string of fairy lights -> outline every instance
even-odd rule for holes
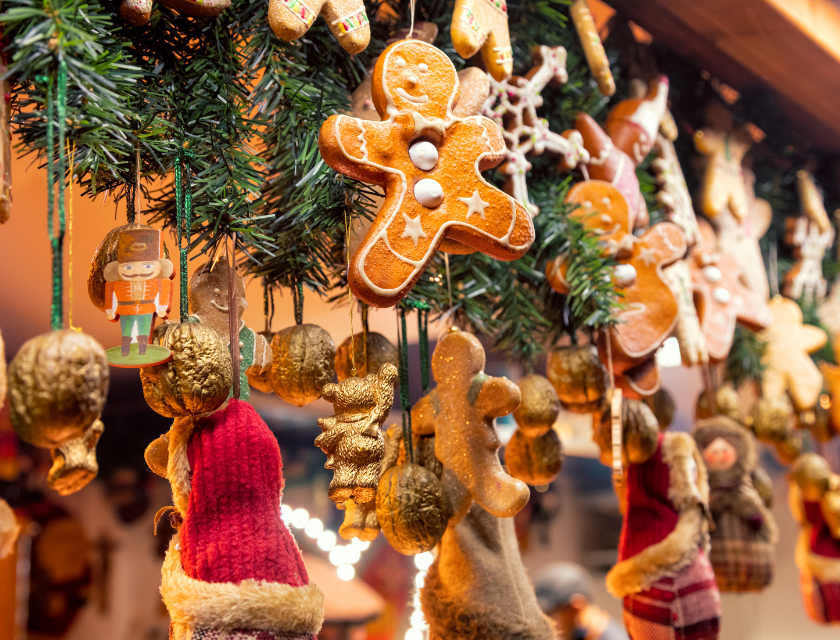
[[[314,541],[321,550],[328,554],[329,560],[336,568],[337,576],[344,581],[352,580],[356,574],[355,566],[360,560],[363,552],[370,547],[370,543],[355,538],[348,544],[338,544],[338,535],[325,527],[321,519],[311,516],[305,508],[294,508],[288,505],[281,504],[281,518],[291,531],[298,530]],[[434,553],[426,552],[414,556],[414,564],[418,571],[414,578],[413,598],[411,605],[413,610],[409,617],[410,626],[405,635],[405,640],[426,640],[428,628],[420,606],[419,593],[425,582],[428,570],[434,560]]]

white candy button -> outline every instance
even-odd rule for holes
[[[419,181],[415,184],[414,191],[415,200],[425,207],[432,208],[437,206],[443,201],[444,193],[442,187],[436,180],[427,178]]]
[[[714,300],[721,304],[725,305],[729,303],[731,299],[731,295],[729,291],[721,287],[716,287],[712,293]]]
[[[636,268],[629,264],[619,264],[614,268],[615,280],[619,286],[626,287],[630,286],[636,282],[637,276]]]
[[[416,167],[425,171],[429,171],[436,166],[438,159],[438,150],[431,142],[425,141],[418,141],[411,146],[409,150],[409,155],[411,160]]]
[[[721,271],[718,267],[709,265],[703,268],[702,272],[704,276],[708,281],[712,283],[716,283],[720,281],[722,277]]]

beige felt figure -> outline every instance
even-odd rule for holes
[[[689,366],[706,363],[710,360],[705,338],[695,306],[693,296],[693,289],[691,281],[691,271],[688,261],[680,260],[663,270],[663,274],[677,302],[678,314],[675,332],[679,343],[682,360],[684,365]]]
[[[457,53],[465,59],[469,59],[481,51],[483,62],[490,75],[497,81],[501,81],[510,76],[514,67],[508,25],[507,0],[456,0],[451,23],[451,33],[452,43]]]
[[[686,235],[687,243],[691,246],[697,241],[698,233],[697,220],[691,198],[681,166],[675,150],[673,141],[660,132],[656,138],[654,149],[656,156],[651,165],[655,173],[658,189],[656,198],[664,207],[667,219],[681,227]]]
[[[826,296],[827,284],[823,276],[822,263],[826,250],[831,247],[835,234],[826,212],[822,196],[811,173],[801,169],[797,174],[797,185],[803,217],[796,220],[792,232],[785,239],[796,248],[797,261],[791,270],[785,275],[784,294],[794,299],[805,297],[811,300],[821,300]]]
[[[746,287],[741,280],[737,263],[733,257],[724,251],[718,251],[715,234],[710,224],[702,219],[699,223],[700,239],[692,250],[689,262],[697,312],[710,357],[713,362],[725,361],[732,346],[736,322],[753,331],[764,330],[773,323],[773,317],[763,297]]]
[[[803,314],[798,304],[792,300],[776,296],[768,303],[774,318],[772,325],[757,336],[767,344],[763,362],[766,366],[762,383],[762,391],[765,398],[778,398],[788,391],[797,411],[805,411],[812,409],[818,400],[823,387],[823,377],[809,355],[823,347],[827,341],[827,336],[823,330],[813,326],[803,324]]]
[[[589,161],[589,154],[583,147],[583,139],[579,132],[573,132],[567,137],[551,131],[546,120],[537,116],[536,109],[543,105],[542,90],[551,82],[565,83],[568,79],[566,68],[566,50],[562,47],[538,46],[532,51],[534,66],[524,78],[514,76],[501,82],[490,79],[490,94],[481,113],[495,121],[503,133],[507,147],[506,160],[498,169],[500,173],[509,176],[504,190],[526,206],[533,216],[540,210],[529,201],[526,176],[531,167],[526,157],[547,152],[561,157],[563,165],[571,170],[580,162]]]
[[[772,221],[772,209],[766,200],[755,197],[754,188],[755,176],[751,170],[744,167],[743,172],[749,203],[749,215],[741,221],[727,209],[711,220],[712,225],[717,235],[718,248],[734,258],[740,271],[740,277],[749,288],[765,300],[769,299],[770,293],[767,273],[759,244],[759,241],[767,231]]]
[[[314,442],[328,456],[324,468],[333,469],[334,475],[329,488],[329,498],[338,504],[352,499],[358,504],[369,502],[374,499],[379,482],[380,467],[384,451],[384,442],[380,428],[390,412],[393,401],[394,384],[397,378],[397,368],[391,364],[383,364],[377,373],[371,373],[363,378],[351,377],[337,384],[329,383],[322,388],[323,398],[334,405],[335,416],[317,419],[322,432]]]
[[[570,11],[571,16],[582,45],[587,62],[593,77],[596,81],[601,94],[606,97],[612,96],[615,92],[616,86],[603,45],[592,15],[586,0],[575,0],[572,5]]]
[[[732,213],[739,222],[746,219],[749,213],[750,204],[742,170],[742,160],[754,142],[746,125],[735,131],[733,115],[717,102],[712,102],[707,109],[707,127],[695,133],[694,140],[696,150],[707,158],[700,199],[703,213],[712,219],[726,211]]]
[[[230,345],[229,300],[229,289],[230,268],[227,260],[223,259],[213,262],[209,262],[197,268],[189,281],[189,301],[191,316],[216,331],[226,344]],[[249,381],[252,377],[257,378],[264,376],[270,371],[273,359],[270,344],[265,337],[246,326],[242,317],[248,305],[243,279],[238,273],[233,273],[234,278],[237,323],[239,327],[240,391],[240,399],[246,400],[250,397]]]
[[[505,143],[497,125],[481,115],[458,119],[451,112],[459,97],[459,81],[454,66],[444,52],[418,40],[402,40],[387,47],[377,60],[372,79],[372,99],[382,121],[370,122],[343,115],[332,116],[320,127],[319,150],[329,166],[346,175],[384,188],[385,198],[378,215],[350,262],[349,281],[351,289],[361,300],[378,307],[393,307],[410,291],[445,240],[453,240],[499,260],[512,261],[525,254],[534,240],[533,222],[525,207],[483,179],[480,173],[501,163],[505,156]]]
[[[231,0],[159,0],[162,4],[175,10],[180,14],[200,18],[214,18],[230,7]],[[153,5],[153,0],[122,0],[118,10],[120,17],[136,26],[142,26],[149,22]]]
[[[14,552],[15,546],[21,527],[17,522],[13,511],[5,500],[0,499],[0,559],[4,559]]]
[[[309,30],[318,15],[322,14],[333,34],[344,49],[353,56],[368,47],[370,36],[370,26],[363,0],[269,0],[268,18],[271,27],[277,37],[289,42],[299,39]]]
[[[519,388],[507,378],[487,376],[484,372],[485,351],[476,337],[464,331],[453,330],[437,343],[432,359],[432,370],[437,386],[417,402],[412,410],[413,429],[420,435],[435,433],[435,455],[467,489],[473,500],[493,515],[500,517],[512,517],[527,504],[530,494],[527,485],[507,474],[500,463],[498,453],[501,443],[495,428],[495,419],[511,413],[520,404],[521,394]]]

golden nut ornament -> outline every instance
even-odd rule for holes
[[[605,397],[608,384],[608,374],[600,360],[595,346],[590,344],[559,348],[549,354],[546,367],[548,379],[554,387],[561,403],[568,410],[575,413],[589,413],[600,410]]]
[[[446,507],[440,482],[435,474],[419,465],[407,463],[388,468],[382,475],[376,496],[376,516],[384,535],[393,548],[404,555],[413,555],[431,550],[436,546],[442,537],[447,525],[445,514]]]
[[[61,495],[69,495],[80,490],[96,477],[99,468],[96,457],[96,446],[104,429],[104,425],[100,420],[96,420],[82,437],[70,441],[51,451],[53,464],[48,474],[47,481],[49,486]]]
[[[232,384],[232,369],[229,349],[217,332],[202,323],[194,322],[160,324],[154,329],[153,343],[168,348],[172,353],[172,360],[165,363],[139,369],[145,400],[155,412],[170,418],[204,413],[219,408],[228,398]]]
[[[648,396],[645,401],[653,412],[661,431],[667,430],[673,420],[676,409],[675,401],[669,392],[665,388],[661,388],[651,396]]]
[[[314,401],[321,397],[322,388],[332,381],[334,375],[335,345],[329,334],[319,326],[312,324],[301,324],[283,329],[274,336],[271,345],[273,356],[271,371],[271,381],[274,392],[282,399],[299,407]]]
[[[8,397],[10,404],[10,418],[16,432],[21,439],[33,445],[46,448],[54,448],[81,437],[101,414],[107,394],[110,374],[104,350],[96,340],[86,334],[67,329],[43,334],[28,341],[22,346],[8,367]]]
[[[271,380],[271,366],[263,368],[253,367],[248,369],[246,373],[249,385],[261,392],[266,393],[273,393],[274,389]],[[261,336],[271,346],[275,333],[265,331],[263,332],[258,332],[258,336]]]
[[[820,501],[827,490],[831,489],[832,471],[828,463],[823,457],[813,453],[805,453],[798,458],[791,469],[790,480],[798,485],[805,500],[815,502]]]
[[[124,231],[139,229],[153,229],[153,227],[138,223],[132,223],[115,228],[108,233],[97,248],[90,266],[87,283],[88,292],[91,302],[101,311],[105,312],[105,285],[106,281],[104,273],[105,268],[108,264],[117,260],[119,235]],[[169,260],[169,252],[166,244],[162,242],[163,250],[163,257]]]
[[[396,347],[382,334],[374,332],[367,332],[365,341],[365,334],[356,334],[353,339],[355,362],[358,376],[363,377],[369,373],[378,371],[383,364],[389,363],[398,367],[399,355]],[[336,349],[335,364],[335,370],[339,382],[351,376],[352,367],[351,354],[351,338],[349,337]]]
[[[370,502],[375,498],[379,482],[380,468],[384,452],[384,440],[381,430],[382,423],[389,415],[393,401],[394,384],[397,378],[397,368],[390,364],[383,364],[376,374],[369,374],[363,378],[351,377],[337,384],[330,383],[323,387],[323,398],[334,405],[335,416],[317,420],[322,432],[314,442],[328,456],[324,467],[335,472],[329,487],[329,498],[338,504],[352,499],[358,504]]]
[[[707,393],[701,392],[697,400],[695,412],[695,416],[697,420],[712,418],[716,415],[723,415],[741,424],[744,424],[744,416],[740,397],[736,389],[730,384],[725,384],[714,391],[714,396],[715,412],[711,411],[708,406]]]
[[[505,462],[511,475],[533,486],[547,485],[556,478],[561,469],[564,458],[561,440],[553,428],[541,436],[530,437],[518,428],[514,433],[505,450]]]
[[[790,430],[788,425],[789,419],[792,414],[792,407],[786,399],[777,399],[761,398],[755,404],[752,411],[752,429],[756,437],[761,441],[769,443],[780,442],[785,439]]]
[[[521,432],[527,436],[532,438],[544,435],[552,429],[559,413],[560,403],[556,391],[548,379],[538,374],[529,374],[516,383],[520,390],[522,399],[519,405],[513,413],[514,418]]]
[[[651,409],[642,401],[631,399],[625,399],[622,403],[622,457],[624,465],[645,463],[655,452],[658,444],[660,427]],[[596,422],[593,439],[601,450],[601,462],[608,466],[612,466],[612,437],[611,413],[609,408],[603,412],[600,422]]]
[[[166,433],[157,438],[148,445],[144,453],[144,458],[150,470],[157,475],[163,478],[168,478],[169,440],[169,435]]]

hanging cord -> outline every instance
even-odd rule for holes
[[[273,290],[270,285],[267,277],[263,277],[264,299],[264,311],[265,333],[270,333],[274,315],[274,301]]]
[[[622,390],[615,388],[614,373],[611,346],[611,340],[608,327],[606,338],[609,380],[610,385],[611,421],[612,471],[613,482],[618,486],[622,486],[624,479],[622,453],[623,444],[622,423]]]
[[[65,206],[64,189],[65,167],[66,102],[67,82],[67,67],[60,48],[58,52],[59,59],[56,80],[56,98],[54,102],[51,78],[47,78],[48,87],[47,104],[47,161],[48,183],[48,230],[52,254],[52,286],[51,325],[52,331],[61,329],[63,318],[63,245],[65,230]],[[56,118],[56,110],[58,123],[58,156],[57,167],[54,166],[53,151],[56,147],[54,125]],[[58,180],[58,229],[55,228],[55,188]]]
[[[187,322],[189,317],[188,286],[188,255],[191,237],[192,215],[191,172],[189,160],[195,157],[191,151],[180,148],[175,166],[176,214],[177,238],[180,262],[179,296],[180,318],[181,323]],[[139,203],[139,157],[138,160],[138,177],[136,198]],[[186,166],[186,187],[184,183],[183,166]]]
[[[350,288],[350,257],[349,238],[350,232],[349,213],[346,207],[344,212],[345,226],[345,249],[347,264],[347,276],[350,325],[350,334],[351,376],[356,377],[358,372],[356,367],[355,356],[356,347],[353,324],[353,301],[352,292]],[[366,342],[367,336],[365,332],[363,336],[364,344],[364,354],[365,372],[368,373],[367,368],[367,363]]]
[[[226,246],[227,258],[229,262],[228,267],[228,306],[229,328],[229,340],[233,372],[233,398],[239,400],[241,391],[240,378],[239,326],[238,305],[236,289],[235,235],[231,232],[228,236],[228,242],[229,250]]]
[[[362,319],[363,345],[363,349],[364,365],[366,374],[371,373],[368,369],[369,364],[368,355],[368,341],[369,327],[368,323],[369,307],[366,303],[360,301],[360,311]]]
[[[429,315],[431,308],[429,304],[423,301],[403,301],[400,305],[406,309],[412,309],[416,310],[418,318],[418,328],[420,359],[422,393],[425,394],[429,390],[430,384],[430,363],[429,352],[428,323]]]
[[[302,282],[298,281],[292,288],[295,320],[297,325],[301,325],[303,322],[303,287]]]
[[[69,151],[70,164],[69,169],[68,194],[67,206],[68,210],[68,247],[69,251],[68,264],[69,293],[68,306],[68,324],[70,329],[80,333],[83,328],[74,326],[73,321],[74,290],[73,281],[73,266],[74,262],[73,257],[73,179],[75,163],[75,154],[76,144],[74,140]]]
[[[402,413],[402,432],[407,461],[410,463],[414,463],[413,449],[409,384],[407,331],[406,318],[406,308],[398,308],[398,322],[397,326],[399,361],[400,398]]]
[[[412,37],[413,33],[415,20],[415,16],[416,0],[410,0],[410,10],[411,14],[410,23],[410,30],[405,39],[409,39]]]

